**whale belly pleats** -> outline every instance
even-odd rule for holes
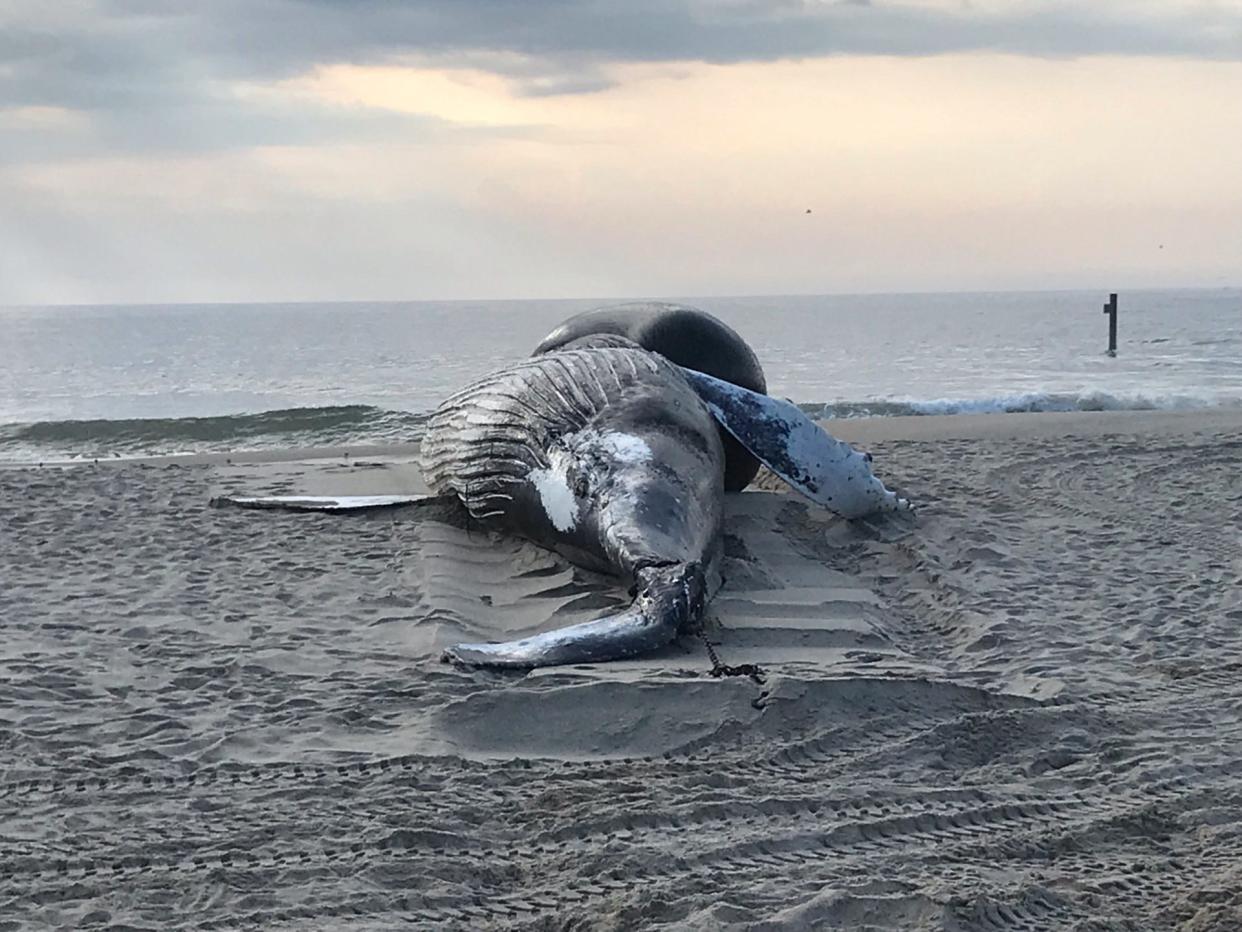
[[[636,349],[613,348],[563,352],[525,360],[482,378],[446,399],[431,417],[421,447],[420,459],[427,483],[435,492],[456,494],[473,516],[482,520],[509,515],[516,491],[530,484],[532,473],[550,469],[549,451],[560,437],[584,429],[601,411],[621,401],[626,390],[642,380],[660,376],[667,378],[670,365],[660,358]]]

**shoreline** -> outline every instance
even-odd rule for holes
[[[850,443],[956,440],[1053,439],[1070,437],[1097,438],[1111,435],[1176,436],[1200,436],[1217,430],[1242,430],[1242,408],[1203,408],[1182,410],[1070,412],[1029,412],[935,415],[910,415],[822,420],[818,422],[835,437]],[[0,469],[136,465],[229,466],[350,461],[356,466],[368,462],[407,462],[418,456],[419,441],[401,443],[264,449],[88,459],[0,462]]]

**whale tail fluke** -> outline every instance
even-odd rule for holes
[[[444,650],[441,660],[462,666],[525,669],[548,666],[597,663],[626,658],[649,652],[666,645],[680,635],[693,629],[701,621],[707,594],[707,581],[702,567],[697,562],[643,567],[636,574],[636,596],[630,607],[623,612],[510,642],[482,644],[459,644]]]

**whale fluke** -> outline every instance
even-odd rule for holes
[[[596,663],[633,657],[662,647],[696,627],[701,621],[706,595],[706,581],[701,567],[696,562],[669,566],[643,568],[636,573],[637,594],[632,604],[620,613],[517,640],[500,643],[458,644],[443,651],[442,660],[460,665],[520,669],[548,666]]]

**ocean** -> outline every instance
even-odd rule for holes
[[[522,357],[555,325],[571,314],[617,301],[591,300],[29,307],[0,309],[0,462],[14,463],[284,447],[381,444],[418,439],[426,414],[446,395],[489,370]],[[1108,358],[1104,292],[1061,292],[670,298],[717,314],[750,341],[764,365],[771,393],[793,399],[818,417],[843,417],[986,412],[1190,408],[1242,405],[1242,289],[1132,291],[1120,295],[1118,356]]]

